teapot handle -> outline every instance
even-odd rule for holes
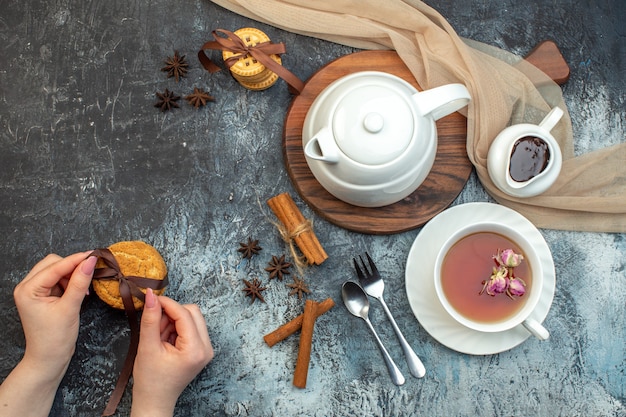
[[[310,139],[304,147],[304,154],[310,158],[330,163],[335,163],[339,162],[339,150],[332,135],[332,133],[329,128],[323,127]]]
[[[426,116],[430,115],[435,121],[452,113],[459,110],[467,105],[471,98],[469,91],[463,84],[456,83],[441,86],[419,92],[413,95],[413,97],[418,113],[422,116]]]

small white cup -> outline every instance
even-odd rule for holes
[[[543,270],[539,257],[534,248],[524,236],[514,229],[502,223],[488,222],[478,222],[466,226],[449,237],[439,251],[435,262],[434,275],[435,289],[439,300],[449,315],[462,325],[473,330],[484,332],[503,332],[520,325],[524,326],[530,333],[540,340],[545,340],[549,338],[549,332],[537,321],[530,317],[540,299],[543,289]],[[520,310],[512,316],[502,320],[488,323],[471,320],[457,311],[447,298],[442,288],[441,275],[442,267],[445,257],[453,245],[465,237],[478,232],[489,232],[501,235],[516,243],[523,252],[532,272],[532,281],[526,292],[518,301],[524,304]],[[490,259],[485,259],[485,262],[494,262]],[[507,297],[504,293],[497,296]],[[491,296],[484,295],[487,299]],[[489,302],[486,298],[485,302]]]
[[[538,125],[526,123],[516,124],[508,127],[498,134],[490,146],[487,159],[487,166],[489,175],[494,184],[503,192],[514,197],[531,197],[541,194],[551,187],[558,177],[562,164],[562,153],[558,143],[550,132],[563,116],[564,111],[555,106]],[[525,137],[535,137],[541,139],[547,146],[549,154],[548,163],[541,173],[525,181],[517,181],[512,178],[510,171],[511,154],[517,141]]]

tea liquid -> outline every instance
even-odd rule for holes
[[[471,320],[486,323],[494,323],[508,319],[520,310],[526,301],[532,281],[531,271],[526,258],[522,261],[521,265],[514,269],[515,276],[523,279],[527,284],[525,296],[515,297],[513,300],[504,293],[491,296],[486,293],[479,294],[483,286],[482,281],[490,279],[495,262],[492,257],[500,250],[511,248],[517,253],[522,253],[519,247],[509,239],[499,234],[488,232],[479,232],[465,237],[452,246],[445,258],[442,267],[442,288],[450,304],[462,315]]]

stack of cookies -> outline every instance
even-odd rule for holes
[[[238,60],[235,64],[230,67],[231,74],[241,85],[248,89],[258,91],[266,89],[272,86],[278,79],[278,75],[267,68],[251,56],[247,55]],[[251,46],[261,43],[270,41],[269,37],[263,32],[255,28],[243,28],[234,32],[246,45]],[[279,65],[283,65],[279,55],[274,54],[269,56]],[[228,51],[223,51],[222,55],[225,60],[235,55],[235,53]]]

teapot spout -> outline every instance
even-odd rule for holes
[[[339,150],[330,130],[326,127],[324,127],[313,136],[304,147],[304,152],[306,156],[312,159],[322,161],[333,164],[339,162]]]
[[[454,83],[456,84],[449,84],[426,90],[414,94],[413,97],[418,113],[422,116],[431,116],[435,121],[463,108],[469,104],[471,97],[469,92],[463,84]]]

